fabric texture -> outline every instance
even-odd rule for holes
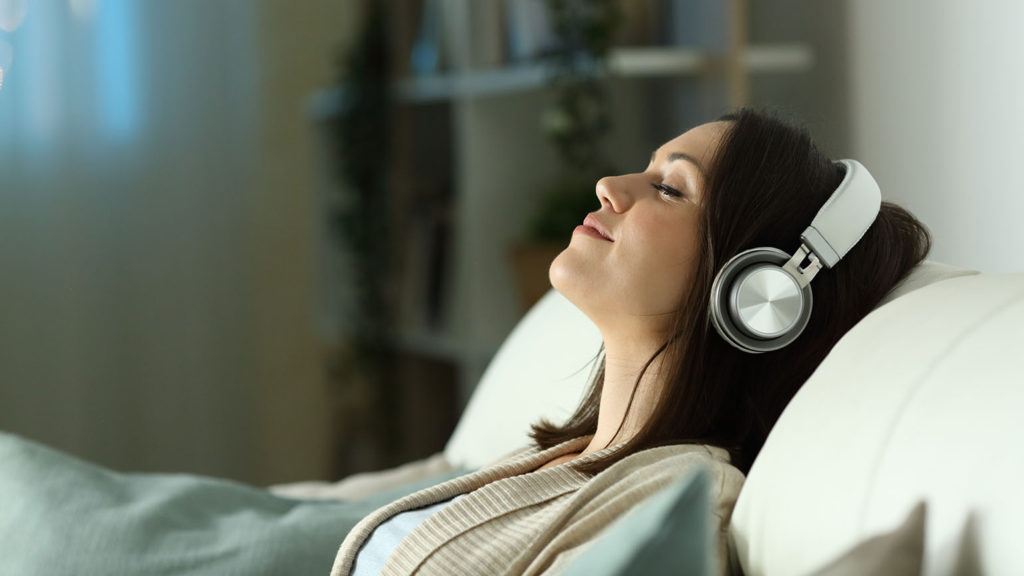
[[[865,540],[822,568],[813,572],[810,576],[858,576],[868,574],[883,574],[887,576],[921,576],[925,542],[926,506],[923,500],[913,508],[901,525],[894,530]]]
[[[428,574],[463,575],[530,575],[559,573],[593,541],[605,528],[639,503],[701,466],[708,470],[718,556],[724,570],[726,554],[726,534],[729,518],[744,478],[741,472],[730,464],[726,450],[703,445],[680,445],[659,447],[632,454],[592,478],[577,471],[568,462],[542,470],[535,469],[556,457],[582,450],[592,437],[584,436],[542,451],[527,447],[505,461],[407,496],[380,509],[361,521],[347,536],[338,551],[332,576],[347,576],[358,551],[377,525],[406,510],[422,507],[462,494],[468,495],[432,516],[404,538],[382,570],[381,575]],[[594,460],[619,448],[615,445],[577,460]]]
[[[0,433],[0,576],[44,575],[49,576],[78,575],[135,576],[325,574],[330,568],[339,541],[363,517],[384,504],[437,482],[463,474],[463,469],[378,494],[371,498],[352,502],[302,501],[278,497],[263,489],[225,480],[185,475],[123,474],[110,471],[16,436]]]
[[[629,575],[658,576],[710,576],[719,572],[711,531],[708,475],[705,470],[698,468],[690,475],[673,483],[627,513],[614,523],[580,554],[559,576],[625,576]]]
[[[402,539],[416,527],[428,518],[450,504],[455,500],[466,497],[460,494],[451,500],[447,500],[422,508],[407,511],[392,517],[377,527],[358,552],[352,572],[353,576],[375,576],[379,574],[384,565]]]

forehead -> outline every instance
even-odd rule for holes
[[[663,144],[652,156],[652,161],[658,161],[666,159],[672,153],[681,152],[693,157],[704,164],[708,161],[719,143],[726,134],[731,123],[723,121],[716,121],[697,126]]]

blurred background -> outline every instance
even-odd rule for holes
[[[586,211],[598,208],[592,186],[603,173],[642,171],[652,150],[677,134],[741,105],[772,106],[805,125],[831,156],[859,158],[874,172],[886,199],[903,204],[929,225],[935,237],[932,259],[994,273],[1024,270],[1024,175],[1023,40],[1024,1],[993,0],[982,5],[951,0],[388,0],[0,0],[0,430],[23,435],[117,470],[201,473],[256,483],[332,478],[421,458],[441,450],[473,388],[504,337],[547,285],[547,265]]]

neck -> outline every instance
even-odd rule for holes
[[[649,419],[654,409],[660,392],[662,368],[662,352],[657,355],[644,372],[643,367],[659,349],[662,342],[653,340],[639,344],[636,339],[610,340],[605,338],[605,370],[596,433],[582,454],[588,454],[632,438]]]

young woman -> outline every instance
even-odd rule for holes
[[[603,356],[590,388],[574,415],[561,425],[543,422],[534,425],[532,445],[484,469],[408,496],[373,513],[353,529],[341,546],[332,574],[557,574],[610,523],[657,490],[701,467],[711,471],[712,501],[719,528],[719,566],[726,571],[726,529],[742,480],[784,407],[843,334],[875,307],[886,293],[927,255],[931,242],[927,230],[905,210],[884,202],[864,234],[835,266],[822,268],[813,281],[813,311],[800,335],[780,349],[754,354],[728,342],[716,328],[711,309],[716,276],[731,258],[753,247],[774,247],[793,255],[801,245],[801,235],[843,181],[848,168],[823,156],[803,130],[764,113],[744,109],[690,130],[658,148],[643,172],[603,178],[595,186],[600,208],[589,214],[549,269],[552,285],[596,324],[603,338]]]

